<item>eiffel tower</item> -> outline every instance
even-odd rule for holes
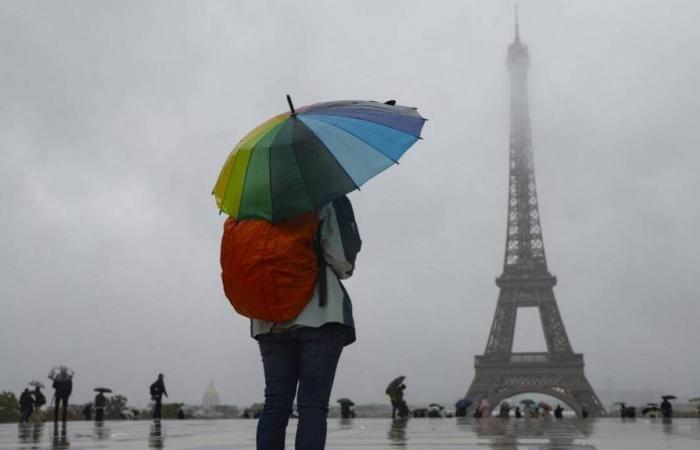
[[[584,374],[583,354],[574,353],[561,318],[553,290],[557,280],[548,270],[545,254],[539,216],[527,92],[527,72],[529,65],[528,48],[521,42],[516,9],[515,38],[508,48],[508,66],[511,81],[510,128],[510,159],[507,233],[503,273],[495,281],[500,290],[494,318],[484,354],[475,356],[475,376],[466,396],[479,405],[485,398],[493,408],[504,399],[522,393],[541,393],[555,397],[571,407],[580,415],[584,406],[591,416],[605,415],[605,411]],[[535,353],[516,353],[512,352],[517,310],[526,307],[538,307],[548,351]]]

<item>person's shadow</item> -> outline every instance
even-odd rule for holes
[[[400,447],[405,447],[408,440],[406,433],[406,428],[408,420],[405,418],[399,418],[392,420],[391,425],[387,434],[391,446]]]
[[[164,444],[165,438],[162,432],[162,426],[159,420],[151,424],[149,438],[149,448],[155,448],[160,449],[164,448]]]

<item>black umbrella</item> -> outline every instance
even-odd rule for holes
[[[396,378],[387,386],[385,393],[386,391],[386,394],[390,394],[397,390],[397,389],[403,382],[406,377],[404,376],[400,376]]]
[[[645,415],[650,412],[655,412],[659,411],[659,408],[654,406],[649,406],[651,407],[646,407],[642,409],[642,414]]]
[[[344,405],[353,406],[354,404],[355,403],[351,400],[347,398],[342,398],[337,400],[337,403],[341,403],[339,404]]]
[[[433,407],[441,409],[445,409],[444,408],[443,406],[439,404],[431,403],[430,405],[429,403],[429,407]]]
[[[106,393],[112,393],[112,391],[110,388],[102,387],[98,387],[94,389],[95,392]]]
[[[662,398],[664,400],[673,400],[677,399],[677,397],[673,395],[663,395]]]

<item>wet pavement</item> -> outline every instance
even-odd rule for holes
[[[491,419],[412,419],[406,422],[393,422],[388,419],[330,419],[327,449],[354,449],[371,450],[404,448],[409,449],[451,450],[456,449],[540,450],[570,449],[629,450],[700,449],[700,419],[675,419],[671,421],[660,419],[624,419],[610,418],[594,420],[516,419]],[[153,448],[207,450],[234,449],[255,449],[255,420],[225,420],[199,421],[165,421],[159,425],[147,421],[109,422],[99,425],[89,422],[69,422],[65,428],[59,426],[55,430],[52,423],[31,425],[0,424],[0,449],[117,449],[122,450]],[[293,433],[297,422],[291,419],[287,447],[293,449]]]

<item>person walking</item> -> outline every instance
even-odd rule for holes
[[[162,399],[163,395],[168,396],[164,383],[164,375],[160,372],[156,381],[150,385],[150,389],[151,399],[155,402],[154,406],[153,419],[156,420],[161,420],[161,415]]]
[[[19,400],[21,416],[20,418],[20,422],[25,423],[29,421],[29,418],[33,412],[34,408],[34,400],[28,388],[25,388],[21,394]]]
[[[326,445],[328,404],[338,362],[344,346],[351,344],[356,338],[350,297],[339,280],[350,277],[354,269],[354,257],[346,253],[349,244],[343,238],[345,224],[343,220],[344,214],[339,218],[338,210],[334,204],[329,204],[318,210],[320,245],[319,258],[324,258],[319,263],[321,272],[311,297],[299,315],[292,319],[281,323],[252,319],[251,334],[258,342],[265,376],[265,402],[258,424],[256,441],[258,450],[282,450],[285,446],[285,433],[296,393],[298,417],[295,449],[322,450]]]

